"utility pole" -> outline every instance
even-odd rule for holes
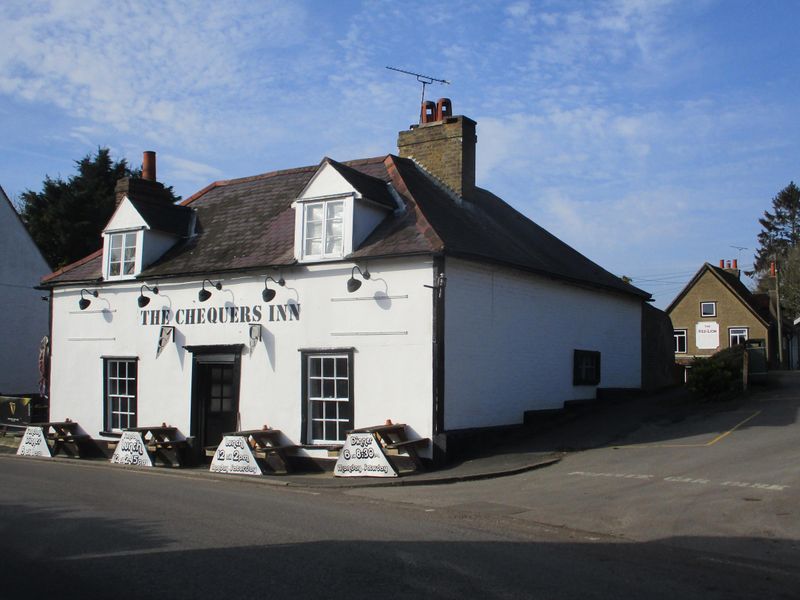
[[[780,299],[780,293],[777,257],[775,263],[773,263],[776,288],[776,309],[777,321],[778,343],[778,348],[779,368],[783,368],[782,327],[782,321]]]

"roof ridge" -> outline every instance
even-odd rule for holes
[[[218,180],[211,183],[186,199],[179,204],[179,206],[187,206],[213,189],[224,186],[266,179],[277,176],[305,172],[312,172],[319,168],[319,164],[300,167],[271,171],[256,175],[237,178]],[[348,161],[334,161],[349,167],[384,162],[388,155],[383,155],[374,157],[350,160]],[[335,160],[325,155],[321,162],[326,159]]]
[[[335,161],[351,167],[363,164],[383,163],[390,154],[386,154],[384,155],[367,158],[357,159],[346,161]],[[326,156],[325,158],[329,158],[331,160],[336,160]]]
[[[179,206],[186,206],[201,197],[214,188],[260,180],[267,179],[278,176],[306,172],[314,172],[318,167],[318,165],[311,165],[301,167],[272,171],[256,175],[215,181],[208,185],[185,200]]]

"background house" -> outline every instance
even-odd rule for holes
[[[40,342],[48,333],[49,310],[47,302],[42,301],[42,292],[35,289],[43,275],[49,272],[50,268],[32,239],[4,191],[0,188],[0,327],[2,334],[0,338],[0,395],[21,395],[28,396],[39,392],[39,375],[38,358]]]
[[[681,364],[689,364],[694,357],[707,357],[722,349],[743,343],[748,340],[759,340],[764,344],[770,365],[778,367],[778,355],[777,320],[771,307],[769,295],[752,293],[739,278],[741,274],[736,260],[728,261],[721,260],[718,267],[706,262],[666,309],[673,323],[675,360]],[[789,364],[788,352],[783,364]]]

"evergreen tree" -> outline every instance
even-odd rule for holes
[[[77,174],[67,180],[46,178],[40,193],[28,190],[21,195],[21,216],[34,240],[51,266],[57,268],[75,261],[99,249],[102,244],[101,233],[115,210],[115,186],[118,179],[125,177],[140,176],[140,170],[129,168],[125,159],[113,162],[108,148],[98,148],[95,156],[88,155],[76,162]],[[173,188],[167,188],[171,194]]]
[[[800,316],[800,246],[796,246],[789,251],[785,259],[779,264],[780,290],[780,296],[781,304],[785,317],[792,320]],[[771,288],[774,289],[774,279]]]
[[[762,229],[758,236],[759,247],[755,257],[755,270],[760,273],[768,269],[771,261],[784,258],[800,241],[800,189],[792,182],[791,182],[773,198],[772,203],[773,212],[765,211],[763,218],[759,219]]]

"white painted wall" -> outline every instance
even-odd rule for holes
[[[352,264],[324,264],[282,271],[287,283],[270,304],[300,303],[300,321],[268,322],[268,306],[260,299],[265,274],[221,278],[224,287],[203,304],[196,300],[201,281],[159,281],[160,295],[153,297],[146,310],[231,306],[261,306],[264,338],[251,355],[246,347],[241,360],[240,410],[243,428],[257,428],[265,424],[283,431],[292,442],[301,442],[301,348],[354,348],[354,381],[355,427],[384,423],[386,419],[409,424],[420,437],[432,437],[432,392],[431,295],[432,265],[428,260],[395,260],[369,261],[371,276],[354,295],[345,291]],[[103,427],[103,356],[139,357],[138,418],[139,425],[170,423],[188,435],[190,423],[192,355],[183,349],[183,345],[248,344],[248,324],[176,325],[176,343],[169,346],[157,360],[155,356],[160,325],[144,325],[136,302],[141,282],[115,282],[100,287],[100,295],[85,312],[78,309],[79,288],[60,288],[55,291],[53,333],[51,418],[57,420],[70,417],[96,438]]]
[[[0,187],[0,313],[1,317],[0,326],[0,394],[26,394],[37,393],[39,388],[38,353],[40,341],[48,332],[48,303],[40,299],[48,293],[33,289],[50,270],[37,247],[30,237],[4,193]]]
[[[639,388],[641,384],[641,302],[624,296],[582,288],[513,270],[454,259],[446,259],[447,279],[445,317],[445,427],[451,429],[493,426],[520,423],[526,410],[561,408],[566,400],[595,398],[595,386],[573,386],[573,349],[601,351],[601,387]]]
[[[147,228],[148,224],[146,222],[130,201],[126,195],[116,208],[105,228],[103,233],[109,233],[126,230]]]

